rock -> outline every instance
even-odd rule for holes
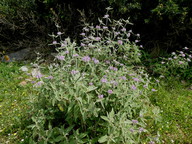
[[[25,49],[19,50],[19,51],[8,54],[2,57],[1,58],[2,61],[8,62],[17,61],[21,61],[27,59],[31,54],[31,48],[27,48]]]

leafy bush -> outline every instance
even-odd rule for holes
[[[154,73],[157,74],[162,75],[166,77],[171,76],[178,76],[186,79],[191,80],[191,70],[190,68],[192,56],[190,50],[189,52],[189,48],[185,47],[184,49],[183,47],[183,51],[172,52],[172,54],[167,57],[162,57],[161,59],[161,63],[156,63],[154,67]]]
[[[135,67],[134,64],[138,63],[140,59],[140,52],[139,48],[136,44],[129,41],[130,35],[133,35],[132,31],[126,31],[126,25],[130,23],[126,20],[120,19],[119,21],[111,20],[107,13],[103,18],[99,20],[99,25],[90,25],[86,24],[81,35],[83,38],[80,46],[73,42],[68,38],[63,41],[61,38],[62,33],[58,31],[56,35],[52,35],[54,39],[52,45],[55,45],[58,52],[53,63],[48,67],[49,71],[45,76],[40,74],[36,77],[38,78],[34,86],[38,90],[38,95],[32,96],[32,116],[33,124],[30,126],[34,132],[30,142],[58,143],[60,142],[69,143],[136,143],[145,142],[153,140],[153,136],[147,126],[147,122],[156,123],[159,119],[158,115],[159,109],[151,105],[147,96],[149,92],[156,91],[150,88],[150,79],[147,73],[140,67]]]

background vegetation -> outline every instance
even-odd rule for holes
[[[61,31],[65,32],[65,36],[69,36],[74,39],[79,40],[79,36],[78,32],[82,29],[82,19],[84,19],[88,22],[96,22],[98,17],[102,17],[105,12],[105,8],[109,5],[115,9],[111,13],[112,18],[117,19],[120,17],[125,19],[129,18],[134,24],[131,28],[136,32],[141,33],[141,42],[146,50],[152,52],[153,55],[156,56],[163,51],[169,51],[178,50],[185,46],[191,47],[192,43],[191,44],[192,20],[192,3],[188,0],[156,0],[152,1],[148,0],[144,1],[140,0],[88,0],[76,1],[72,0],[68,1],[56,0],[32,0],[28,1],[22,0],[2,0],[0,3],[0,18],[1,34],[0,36],[1,50],[12,51],[26,47],[45,47],[46,42],[49,38],[47,34],[51,34],[55,28],[55,23],[61,26]],[[42,46],[39,46],[38,42],[41,42]]]

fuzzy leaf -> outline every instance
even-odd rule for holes
[[[103,136],[100,138],[99,138],[98,142],[101,143],[103,143],[107,141],[108,136],[106,135],[104,136]]]

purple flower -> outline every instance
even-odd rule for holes
[[[61,32],[57,32],[57,35],[61,35],[62,33]]]
[[[43,81],[41,81],[37,82],[35,85],[34,83],[34,87],[38,87],[42,85],[43,83]]]
[[[85,36],[85,33],[82,33],[79,35],[84,36]]]
[[[111,84],[113,84],[113,86],[117,86],[119,84],[117,82],[113,80],[114,81],[110,81]]]
[[[77,74],[79,71],[73,70],[71,72],[72,76],[73,75]]]
[[[126,77],[124,76],[119,77],[123,80],[126,80]]]
[[[184,47],[185,50],[188,50],[190,48]]]
[[[134,133],[134,129],[131,128],[130,131],[132,133]]]
[[[155,142],[154,141],[150,141],[149,144],[155,144]]]
[[[135,43],[138,43],[139,41],[140,40],[135,40]]]
[[[154,92],[158,90],[155,89],[150,89]]]
[[[189,58],[192,58],[192,55],[189,55]]]
[[[74,54],[73,57],[78,57],[79,55],[78,54]]]
[[[109,91],[108,89],[108,93],[111,94],[114,92],[110,89]]]
[[[184,64],[184,62],[183,61],[179,61],[179,64]]]
[[[177,57],[175,56],[172,58],[177,59]]]
[[[117,35],[121,33],[119,32],[115,32],[114,34],[117,36]]]
[[[133,124],[137,124],[138,122],[138,120],[132,120],[132,121]]]
[[[122,40],[118,40],[118,44],[122,45],[123,43],[123,41]]]
[[[110,64],[110,61],[108,60],[105,61],[106,64]]]
[[[183,51],[180,51],[181,54],[183,54]]]
[[[114,68],[113,66],[113,70],[116,71],[119,69],[115,67]]]
[[[83,43],[81,43],[81,46],[84,47],[86,45]]]
[[[100,29],[101,27],[97,25],[96,28],[96,29]]]
[[[105,14],[103,18],[108,18],[109,16],[107,13],[106,16]]]
[[[43,77],[44,76],[40,73],[39,73],[34,77],[39,78]]]
[[[92,59],[88,56],[85,56],[81,59],[83,60],[81,61],[88,62]]]
[[[157,80],[155,81],[158,83],[161,81]]]
[[[53,76],[49,76],[47,77],[45,78],[47,79],[53,79]]]
[[[65,47],[66,45],[67,44],[61,43],[61,47]]]
[[[32,85],[33,84],[37,81],[31,81]]]
[[[113,70],[113,67],[111,66],[108,68],[111,70]]]
[[[108,44],[112,42],[110,41],[109,39],[107,42]]]
[[[103,26],[103,29],[108,29],[108,27],[107,26]]]
[[[182,54],[182,57],[185,57],[185,54]]]
[[[102,95],[98,95],[98,98],[101,99],[105,96]]]
[[[83,28],[87,33],[89,30],[89,29],[85,27]]]
[[[99,60],[95,59],[94,62],[96,64],[100,63],[99,62]]]
[[[107,79],[103,78],[101,80],[102,83],[107,83]]]
[[[133,80],[139,82],[141,80],[137,78],[133,78]]]
[[[142,132],[144,132],[144,128],[140,127],[139,130],[140,134]]]
[[[96,37],[95,40],[98,41],[102,39],[100,37]]]
[[[143,85],[144,88],[147,88],[147,85]]]
[[[188,62],[192,62],[191,61],[188,57],[187,60]]]
[[[57,44],[57,41],[53,41],[52,44]]]
[[[126,28],[122,28],[121,31],[125,32],[126,30]]]
[[[138,89],[135,87],[137,86],[132,85],[131,88],[134,90]]]
[[[94,84],[91,82],[88,84],[91,86]]]
[[[69,51],[68,50],[63,53],[68,54],[69,54]]]
[[[64,60],[65,58],[65,56],[56,56],[56,58],[60,60]]]
[[[134,76],[136,74],[129,74],[129,76]]]

